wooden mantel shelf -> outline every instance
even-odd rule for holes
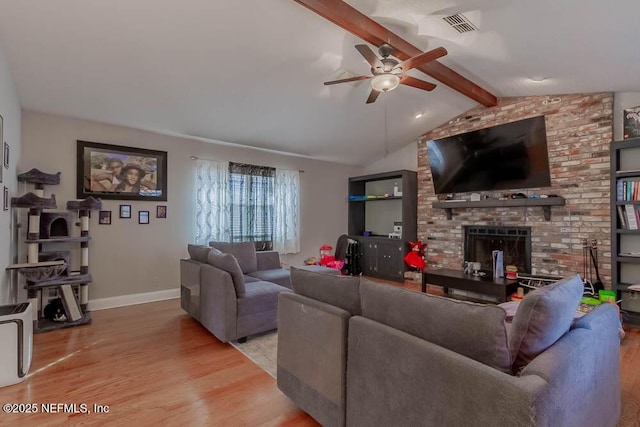
[[[562,197],[550,197],[546,198],[525,198],[497,200],[463,201],[465,200],[455,201],[443,201],[433,202],[432,208],[445,209],[448,221],[452,219],[452,209],[459,208],[487,208],[510,207],[542,207],[545,220],[549,221],[551,217],[550,206],[565,206],[565,199]]]

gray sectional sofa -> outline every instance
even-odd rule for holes
[[[181,287],[181,307],[222,342],[237,340],[243,341],[249,336],[277,328],[277,298],[280,293],[290,292],[291,283],[289,271],[281,267],[279,255],[276,251],[255,252],[254,243],[226,243],[210,242],[213,247],[188,245],[189,259],[180,259]]]
[[[583,291],[582,281],[576,276],[529,293],[521,303],[511,325],[506,320],[506,312],[498,306],[471,303],[418,293],[353,277],[333,277],[292,268],[292,283],[295,293],[284,293],[279,296],[278,325],[278,387],[302,409],[325,426],[615,426],[620,415],[619,326],[617,307],[606,303],[579,319],[574,319],[575,311]]]

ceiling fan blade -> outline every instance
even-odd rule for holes
[[[375,102],[380,93],[381,92],[375,91],[377,90],[372,89],[368,98],[366,102],[366,104],[369,104]]]
[[[428,91],[432,91],[436,86],[435,84],[417,79],[409,76],[402,76],[400,83],[401,84],[421,89]]]
[[[293,0],[312,11],[362,39],[372,45],[379,46],[385,42],[394,48],[394,56],[401,60],[407,60],[422,53],[419,49],[341,0]],[[497,98],[486,90],[436,60],[415,67],[416,68],[462,94],[488,107],[497,105]]]
[[[383,68],[383,64],[374,52],[368,46],[363,44],[355,45],[355,47],[358,51],[365,59],[369,63],[372,68]]]
[[[440,47],[421,54],[417,56],[411,58],[401,63],[394,67],[394,69],[400,68],[404,72],[416,67],[422,65],[446,55],[447,51],[444,47]]]
[[[349,78],[336,80],[332,81],[324,82],[324,85],[332,85],[341,83],[365,80],[372,78],[374,76],[357,76],[355,77]]]

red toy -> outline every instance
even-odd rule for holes
[[[421,270],[425,269],[424,252],[424,246],[420,240],[416,242],[409,242],[410,248],[411,246],[411,251],[406,255],[404,259],[407,265],[413,268]]]

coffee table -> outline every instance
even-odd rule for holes
[[[476,276],[469,274],[465,274],[462,270],[448,269],[424,269],[422,277],[422,292],[426,292],[426,283],[443,287],[446,295],[448,288],[450,288],[468,291],[490,296],[497,298],[498,302],[506,302],[517,289],[518,285],[518,281],[504,278],[494,278],[488,274],[484,276]]]

